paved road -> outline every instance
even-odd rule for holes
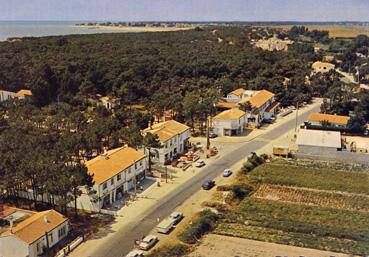
[[[95,257],[118,257],[125,256],[133,247],[134,240],[148,234],[157,224],[157,218],[161,219],[167,216],[192,195],[196,193],[201,188],[201,184],[207,179],[213,179],[220,175],[224,169],[229,167],[243,159],[250,153],[256,151],[295,127],[295,118],[285,123],[262,135],[261,138],[257,138],[245,143],[239,144],[239,147],[205,167],[192,178],[178,188],[178,190],[158,201],[156,208],[141,216],[137,216],[137,220],[117,232],[117,236],[113,237],[110,241],[100,247],[92,256]],[[298,116],[298,124],[301,124],[311,112],[319,112],[319,106],[308,112]]]

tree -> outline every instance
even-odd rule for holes
[[[148,153],[149,164],[148,162],[149,169],[149,173],[151,173],[151,149],[154,148],[161,148],[163,147],[158,137],[158,135],[147,132],[149,133],[146,133],[143,139],[143,144],[146,149],[147,147]]]

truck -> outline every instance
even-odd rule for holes
[[[170,218],[167,218],[165,219],[156,226],[157,230],[159,233],[168,234],[174,226],[175,222],[176,221]]]

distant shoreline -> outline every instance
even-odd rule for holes
[[[190,30],[195,28],[193,27],[186,27],[182,28],[174,27],[145,27],[125,26],[114,26],[94,25],[71,25],[74,27],[86,28],[90,29],[101,30],[124,31],[141,32],[164,32],[177,31]]]

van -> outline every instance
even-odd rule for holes
[[[168,234],[174,226],[175,221],[174,220],[170,218],[167,218],[162,221],[162,222],[158,224],[156,228],[159,233]]]

